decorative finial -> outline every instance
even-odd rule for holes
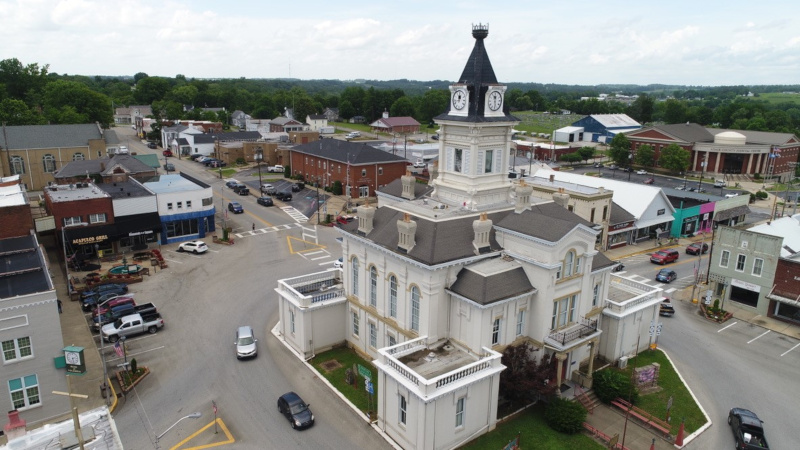
[[[478,25],[472,25],[472,36],[477,40],[481,40],[485,39],[488,35],[488,28],[489,24],[483,24],[479,23]]]

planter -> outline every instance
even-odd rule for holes
[[[733,317],[732,313],[725,311],[720,311],[720,314],[714,314],[709,312],[707,306],[701,303],[700,308],[703,316],[706,320],[718,323],[722,323],[728,320]]]
[[[118,371],[115,375],[123,393],[126,393],[135,387],[145,377],[150,373],[149,368],[145,367],[138,367],[136,373],[133,374],[127,371]]]
[[[217,244],[230,245],[234,245],[234,241],[233,238],[229,238],[228,240],[218,239],[216,235],[212,236],[212,242]]]

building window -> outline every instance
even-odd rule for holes
[[[462,397],[457,400],[456,407],[456,428],[463,427],[464,425],[465,403],[465,397]]]
[[[500,332],[500,323],[501,319],[499,318],[495,318],[493,322],[492,328],[492,332],[491,341],[492,345],[496,345],[499,344]]]
[[[752,275],[761,277],[760,276],[762,275],[763,267],[763,259],[759,258],[755,258],[753,268]]]
[[[369,345],[374,348],[377,348],[377,327],[375,323],[371,322],[369,322]]]
[[[402,395],[400,395],[399,404],[399,422],[404,425],[406,424],[407,416],[407,409],[406,398]]]
[[[568,324],[574,322],[575,304],[577,295],[573,295],[554,301],[553,306],[553,313],[551,323],[551,329],[555,330]]]
[[[746,262],[746,255],[740,254],[737,257],[736,271],[744,271],[745,266]]]
[[[608,210],[608,206],[604,206],[603,209],[603,214],[602,219],[603,221],[607,220],[608,216],[607,217]]]
[[[25,172],[24,160],[19,156],[11,156],[10,160],[11,168],[11,174],[14,175],[20,174],[24,174]]]
[[[592,306],[595,307],[597,306],[599,301],[600,285],[596,284],[593,289],[593,295]]]
[[[183,203],[184,202],[177,202],[177,209],[182,209]]]
[[[81,217],[79,216],[72,216],[74,217],[63,218],[63,222],[64,226],[76,225],[81,223]]]
[[[594,223],[595,221],[595,208],[591,208],[590,213],[590,222]]]
[[[454,149],[454,171],[459,173],[462,172],[463,156],[463,150],[461,149]]]
[[[358,260],[355,256],[351,261],[352,277],[352,295],[358,296],[358,275],[359,265]]]
[[[728,250],[724,250],[721,252],[720,263],[720,267],[727,268],[729,263],[730,252]]]
[[[168,210],[172,210],[173,208],[173,204],[171,203],[167,203],[167,208]]]
[[[375,307],[377,306],[377,281],[378,277],[377,270],[374,265],[370,269],[370,306]]]
[[[318,168],[321,168],[321,160],[318,160]]]
[[[524,328],[524,322],[525,310],[520,310],[518,313],[517,317],[516,332],[516,336],[520,336],[523,334]]]
[[[192,206],[192,202],[190,201],[186,201],[186,206],[187,208],[191,208]]]
[[[337,169],[338,174],[341,174],[341,165],[339,165],[338,164]]]
[[[290,310],[289,312],[290,316],[290,330],[292,334],[295,334],[295,316],[294,311]]]
[[[50,154],[47,154],[42,157],[43,171],[46,173],[51,173],[55,172],[56,166],[56,160],[54,156]]]
[[[361,174],[362,177],[366,177],[367,175],[367,171],[366,169],[362,169]]]
[[[570,251],[566,255],[563,265],[564,267],[562,272],[564,277],[568,277],[572,276],[574,268],[575,256],[575,252]]]
[[[13,339],[2,342],[2,348],[4,360],[7,362],[32,356],[32,350],[30,337],[23,337],[21,338]]]
[[[89,217],[89,223],[93,224],[98,223],[105,223],[106,221],[106,214],[104,213],[98,213],[94,214],[90,214]]]
[[[388,336],[387,334],[388,342],[388,346],[390,347],[396,345],[396,339],[393,335],[389,334]]]
[[[383,169],[384,168],[380,167],[378,169],[378,175],[383,175]]]
[[[486,150],[485,154],[484,163],[484,173],[492,173],[493,171],[493,159],[494,151],[492,150]]]
[[[359,336],[359,319],[358,312],[353,312],[352,315],[353,316],[352,321],[352,328],[353,326],[352,334],[357,337]]]
[[[19,410],[25,409],[32,406],[40,404],[38,381],[37,376],[33,374],[21,378],[11,379],[8,382],[9,390],[11,397],[13,408]]]
[[[85,155],[84,157],[83,153],[75,153],[74,155],[73,153],[72,160],[75,161],[80,161],[85,160]]]
[[[420,301],[420,292],[418,287],[414,286],[411,290],[411,329],[417,332],[419,331]]]
[[[397,279],[393,274],[389,280],[389,316],[393,318],[397,318],[397,296],[398,288]]]

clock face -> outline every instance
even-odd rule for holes
[[[467,100],[467,96],[466,92],[462,89],[458,89],[453,93],[452,103],[455,109],[460,110],[464,108]]]
[[[493,111],[497,111],[502,105],[502,96],[500,92],[495,91],[490,94],[488,101],[489,108]]]
[[[65,359],[68,364],[77,365],[81,364],[80,363],[80,354],[77,352],[65,352]]]

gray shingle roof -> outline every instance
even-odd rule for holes
[[[592,266],[591,270],[592,272],[608,267],[616,265],[617,263],[611,260],[602,253],[598,252],[592,259]]]
[[[103,138],[99,128],[96,124],[78,124],[76,125],[44,125],[10,126],[4,128],[4,136],[0,136],[0,147],[11,149],[36,149],[62,147],[87,147],[90,140],[95,140]]]
[[[242,132],[212,133],[207,133],[194,135],[194,143],[196,144],[213,143],[218,140],[221,142],[236,141],[254,141],[262,138],[261,134],[257,131],[246,131]]]
[[[637,218],[615,202],[612,201],[612,205],[609,218],[609,224],[613,225],[622,223],[627,222],[633,221]]]
[[[462,296],[482,305],[486,305],[535,291],[522,267],[518,267],[502,272],[486,276],[475,272],[468,266],[459,271],[456,280],[449,289],[457,294]]]
[[[582,225],[592,228],[593,224],[585,220],[561,206],[551,202],[531,206],[532,209],[518,214],[514,213],[508,214],[498,222],[494,222],[495,226],[538,238],[551,242],[557,242],[577,226]]]
[[[130,174],[147,173],[153,173],[154,169],[131,155],[115,155],[114,157],[91,160],[72,161],[63,166],[54,176],[55,180],[76,177],[95,174],[107,175],[111,173],[114,167],[121,166]]]
[[[653,129],[658,130],[675,137],[685,142],[713,142],[713,135],[704,127],[695,123],[687,123],[685,124],[671,124],[654,126],[647,129]],[[641,132],[644,130],[637,130],[633,135]]]
[[[399,198],[401,198],[402,192],[402,180],[399,178],[380,188],[379,192]],[[429,185],[425,183],[420,183],[414,182],[414,198],[417,199],[427,195],[433,191],[433,188]]]
[[[372,147],[363,143],[351,142],[334,139],[320,139],[322,140],[299,145],[293,147],[291,151],[325,158],[334,161],[345,163],[349,161],[351,165],[369,164],[373,164],[377,162],[407,162],[404,158]]]

